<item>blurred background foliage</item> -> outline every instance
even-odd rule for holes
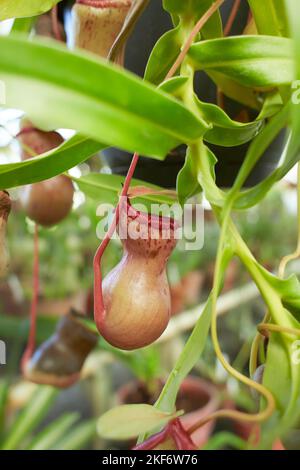
[[[0,336],[7,344],[7,365],[0,368],[2,447],[19,448],[102,448],[113,444],[100,442],[95,431],[95,419],[110,407],[119,402],[126,386],[134,380],[143,385],[152,402],[169,370],[174,363],[189,332],[179,333],[168,341],[147,348],[139,352],[125,353],[115,350],[101,340],[98,347],[88,359],[83,372],[83,379],[75,386],[61,392],[24,382],[19,371],[19,361],[25,344],[28,327],[28,315],[31,292],[31,285],[33,238],[33,226],[20,209],[16,191],[13,195],[15,201],[8,228],[8,242],[11,255],[11,273],[7,281],[0,283]],[[77,190],[73,212],[64,222],[50,230],[40,229],[40,251],[41,281],[39,305],[38,342],[43,341],[52,334],[57,320],[72,306],[92,316],[92,259],[99,242],[96,236],[96,230],[99,219],[96,215],[96,203]],[[235,217],[244,237],[255,254],[270,269],[275,271],[281,257],[292,250],[296,243],[295,200],[296,194],[292,183],[285,182],[280,189],[274,189],[261,204],[246,213],[236,213]],[[209,211],[205,210],[205,242],[202,250],[187,252],[176,248],[170,260],[168,272],[172,287],[173,313],[179,316],[185,311],[205,300],[211,286],[218,233],[218,228]],[[239,370],[247,371],[250,348],[256,330],[255,326],[264,314],[264,305],[261,300],[236,306],[220,318],[219,326],[222,349]],[[212,346],[208,340],[203,356],[192,374],[216,385],[223,397],[236,407],[249,410],[255,409],[255,401],[247,389],[230,380],[216,361]],[[222,422],[217,425],[205,444],[207,448],[217,442],[220,448],[241,447],[241,439],[246,431],[234,428],[232,424]],[[230,267],[224,285],[224,293],[239,289],[250,281],[236,260]],[[120,242],[113,240],[105,254],[103,273],[107,272],[119,261],[121,254]],[[101,159],[97,155],[89,164],[94,168],[101,169]],[[141,398],[137,393],[136,398],[146,399],[144,388]],[[87,171],[86,166],[76,171]]]

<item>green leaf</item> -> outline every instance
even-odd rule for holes
[[[198,171],[197,162],[189,148],[188,148],[185,160],[185,163],[183,167],[180,171],[177,178],[177,191],[179,202],[183,206],[188,199],[193,196],[201,192],[202,189],[198,181]]]
[[[256,265],[264,277],[268,282],[281,297],[282,302],[284,306],[291,314],[295,314],[295,317],[300,317],[300,283],[297,276],[294,274],[286,279],[282,279],[275,276],[271,273],[259,265]],[[291,326],[297,327],[297,323]],[[291,319],[293,324],[294,319]]]
[[[203,70],[220,72],[245,86],[256,87],[268,87],[291,83],[294,77],[293,68],[292,41],[289,39],[279,37],[263,36],[237,36],[225,38],[203,41],[193,45],[190,49],[189,56],[197,70]]]
[[[213,125],[212,129],[207,131],[204,136],[205,141],[219,146],[229,147],[241,145],[251,140],[259,133],[263,125],[263,120],[257,120],[252,122],[244,123],[232,120],[221,108],[213,104],[202,102],[195,96],[195,100],[198,108],[204,120]]]
[[[298,423],[300,416],[299,398],[300,392],[300,369],[298,364],[293,363],[293,355],[295,351],[293,347],[294,339],[287,340],[279,333],[272,333],[268,343],[267,356],[263,380],[263,385],[267,387],[273,395],[276,401],[276,411],[271,418],[262,427],[261,447],[265,448],[270,447],[276,438],[280,437],[284,437],[293,426]]]
[[[218,206],[222,206],[224,202],[224,193],[216,186],[215,181],[216,180],[215,173],[215,166],[217,162],[217,159],[212,151],[208,147],[203,144],[200,150],[195,148],[193,151],[193,156],[198,162],[198,181],[210,203]],[[201,165],[204,160],[207,167],[207,171],[210,175],[209,180],[207,177],[207,173],[203,173]]]
[[[276,411],[268,421],[262,425],[262,435],[261,439],[265,449],[266,447],[270,448],[273,443],[275,438],[278,438],[279,433],[280,421],[284,413],[284,409],[288,405],[291,387],[291,371],[287,348],[282,340],[281,336],[277,333],[273,333],[270,337],[268,347],[264,373],[263,378],[263,384],[273,395],[276,401]]]
[[[124,180],[124,177],[118,175],[95,173],[91,173],[80,178],[72,178],[78,185],[81,191],[94,200],[99,203],[103,202],[115,205],[117,203],[118,197],[121,191]],[[167,204],[171,205],[175,202],[173,198],[163,194],[146,195],[140,196],[133,199],[133,203],[139,203],[147,205],[150,203],[163,204]],[[142,186],[157,191],[161,191],[163,188],[145,182],[140,180],[133,179],[131,182],[131,187]]]
[[[165,0],[163,5],[168,12],[179,14],[183,19],[175,28],[165,33],[156,43],[152,51],[146,68],[145,79],[155,84],[162,83],[171,67],[180,53],[182,47],[185,40],[183,32],[187,16],[195,22],[205,13],[214,2],[214,0],[209,0],[176,2]],[[206,39],[211,39],[222,36],[222,24],[219,13],[217,12],[212,15],[208,21],[203,27],[200,34]]]
[[[32,398],[21,412],[17,419],[13,423],[5,438],[3,445],[1,446],[2,450],[12,450],[17,449],[20,444],[28,437],[30,433],[41,421],[47,413],[51,405],[57,396],[58,392],[57,390],[51,387],[42,386],[38,387]]]
[[[260,110],[261,104],[258,99],[258,94],[253,89],[244,86],[240,84],[228,77],[222,73],[210,70],[206,73],[211,79],[219,88],[226,96],[238,102],[251,108],[256,110]]]
[[[200,18],[210,7],[214,2],[214,0],[185,0],[184,2],[181,0],[163,0],[163,5],[166,10],[171,13],[173,17],[177,16],[182,19],[184,23],[190,21],[197,22]],[[213,14],[202,28],[201,33],[205,39],[209,39],[222,36],[223,32],[222,23],[219,11],[218,11]]]
[[[192,369],[200,358],[205,346],[210,326],[211,316],[211,298],[210,296],[203,311],[199,313],[199,318],[192,333],[187,342],[172,371],[171,372],[158,400],[155,405],[157,409],[168,412],[172,412],[174,410],[176,399],[178,393],[182,382]]]
[[[81,163],[91,156],[103,149],[105,146],[97,142],[77,134],[57,148],[44,154],[18,163],[4,164],[0,165],[0,187],[6,189],[26,184],[30,184],[47,179],[62,173],[67,170]]]
[[[281,110],[283,106],[283,102],[282,97],[281,97],[279,92],[275,91],[277,92],[271,92],[266,95],[263,106],[261,110],[257,119],[266,119],[272,117]]]
[[[0,5],[0,21],[11,18],[17,18],[34,16],[39,15],[46,12],[56,5],[60,0],[1,0]]]
[[[13,25],[11,31],[11,33],[25,33],[29,34],[37,18],[33,17],[29,17],[27,18],[18,18],[14,20]]]
[[[167,32],[161,37],[155,45],[152,51],[148,61],[145,73],[145,79],[152,83],[157,85],[163,82],[168,72],[175,61],[180,52],[181,48],[181,28],[180,26]]]
[[[287,104],[284,108],[271,119],[262,131],[251,143],[245,157],[239,172],[235,180],[232,191],[236,195],[240,190],[257,162],[260,159],[279,133],[285,126],[288,118],[290,108]]]
[[[287,148],[283,149],[284,159],[280,166],[265,179],[260,183],[249,189],[241,192],[235,203],[235,208],[240,209],[245,209],[251,207],[256,204],[265,196],[272,186],[282,178],[294,165],[299,158],[293,143],[290,139]],[[264,151],[278,133],[286,124],[288,114],[290,109],[287,104],[284,109],[273,118],[262,132],[252,143],[247,153],[247,162],[244,167],[243,174],[246,174],[258,158],[256,157],[261,155],[261,151]],[[240,177],[244,176],[241,174]]]
[[[52,448],[65,434],[74,424],[78,419],[80,417],[79,413],[67,413],[55,420],[36,436],[30,444],[27,449],[30,450],[48,450]]]
[[[223,36],[223,28],[221,16],[219,11],[216,11],[210,18],[202,28],[200,32],[201,36],[205,39],[212,39]],[[204,14],[215,1],[216,0],[202,0],[200,4],[201,8],[199,18]]]
[[[6,84],[6,106],[23,109],[33,121],[39,121],[42,127],[55,128],[72,128],[95,140],[127,150],[158,158],[164,158],[167,153],[181,143],[196,140],[202,131],[199,120],[178,101],[122,69],[83,51],[77,52],[70,52],[63,46],[54,41],[44,39],[27,41],[18,36],[0,37],[0,77]],[[64,69],[68,72],[63,74]]]
[[[188,82],[189,78],[186,76],[177,76],[169,79],[160,84],[158,88],[163,91],[172,95],[175,96],[180,99],[181,98],[184,87],[184,85]]]
[[[286,8],[285,0],[264,0],[263,2],[260,0],[248,0],[255,22],[257,29],[259,34],[263,35],[280,36],[288,36],[288,26]]]
[[[174,409],[178,392],[183,381],[190,372],[200,358],[206,344],[208,334],[211,322],[212,308],[212,293],[211,293],[203,310],[199,314],[199,318],[192,332],[173,369],[170,374],[158,400],[155,405],[159,410],[170,412]],[[221,287],[222,278],[230,261],[233,256],[232,248],[228,245],[224,250],[222,255],[221,268],[221,274],[216,287],[219,291]]]
[[[163,427],[171,420],[178,416],[178,413],[170,413],[162,412],[150,405],[142,404],[138,404],[136,405],[124,405],[112,409],[100,417],[97,424],[97,430],[99,435],[107,439],[124,440],[136,437],[141,433],[149,432],[156,428]]]
[[[5,430],[4,427],[4,423],[6,411],[6,407],[8,398],[9,388],[9,384],[7,380],[2,379],[0,382],[0,434],[2,438],[2,436]]]

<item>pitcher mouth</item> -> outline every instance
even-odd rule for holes
[[[166,230],[171,229],[173,232],[180,227],[180,223],[172,217],[168,217],[160,215],[151,214],[137,210],[131,204],[128,198],[126,198],[126,203],[121,205],[121,210],[125,208],[127,216],[132,220],[138,219],[139,224],[144,224],[155,229],[162,230]]]
[[[132,0],[121,1],[119,0],[76,0],[76,3],[101,9],[112,8],[122,8],[126,7],[127,8],[131,6],[132,4]]]

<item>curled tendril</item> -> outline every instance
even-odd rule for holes
[[[258,332],[256,335],[252,344],[250,359],[250,374],[253,375],[257,367],[258,361],[258,353],[261,342],[264,335],[263,335],[261,331],[275,331],[277,332],[294,334],[299,337],[300,330],[295,329],[291,328],[286,328],[278,325],[274,325],[269,323],[270,317],[269,312],[266,312],[263,322],[259,325]],[[292,253],[283,257],[279,265],[278,272],[279,278],[283,279],[285,276],[286,269],[289,263],[295,260],[300,257],[300,165],[298,162],[297,173],[297,217],[298,237],[296,250]],[[263,326],[267,328],[262,329]],[[286,330],[290,330],[289,332]]]
[[[257,326],[258,331],[261,335],[265,337],[269,337],[269,332],[276,332],[283,333],[289,335],[300,337],[300,329],[293,328],[289,327],[286,327],[279,325],[268,323],[262,323]]]

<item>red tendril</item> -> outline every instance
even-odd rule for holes
[[[224,29],[224,36],[228,36],[229,35],[232,28],[233,24],[235,20],[240,6],[241,0],[235,0],[230,14]]]

